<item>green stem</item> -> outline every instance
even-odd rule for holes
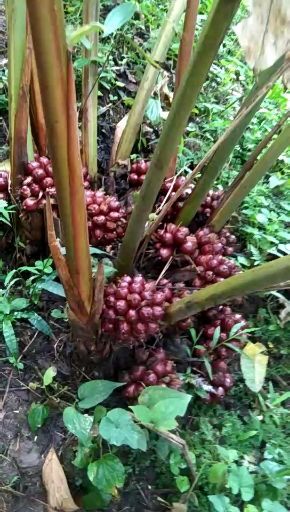
[[[231,277],[221,282],[209,286],[203,289],[197,291],[168,307],[165,320],[169,324],[174,324],[179,321],[206,309],[210,308],[231,300],[237,297],[244,296],[265,289],[265,286],[274,288],[280,283],[290,279],[290,256],[285,256],[275,260],[264,264]]]
[[[233,150],[236,145],[243,134],[246,128],[260,107],[263,100],[273,84],[272,80],[273,76],[279,77],[282,73],[282,69],[285,59],[284,55],[275,62],[275,64],[261,74],[252,90],[244,101],[236,117],[236,119],[240,116],[239,122],[236,124],[235,129],[230,132],[222,144],[215,153],[206,166],[194,190],[188,198],[183,207],[178,219],[179,222],[185,225],[189,224],[197,212],[199,207]],[[241,112],[251,104],[252,100],[260,91],[265,91],[258,102],[252,104],[252,108],[248,111],[246,116],[241,116]]]
[[[250,172],[246,173],[242,179],[236,182],[236,184],[226,196],[208,223],[218,232],[225,225],[235,210],[237,210],[244,199],[247,195],[265,175],[275,163],[279,156],[286,150],[290,143],[290,124],[287,124],[278,136],[257,162],[253,166]]]
[[[163,181],[171,159],[177,147],[199,93],[220,45],[239,5],[240,0],[216,0],[207,22],[200,36],[198,43],[195,48],[188,70],[182,81],[173,102],[171,110],[152,158],[151,164],[130,219],[126,233],[118,255],[117,267],[120,274],[132,271],[134,258],[144,234],[145,225],[150,214]]]
[[[160,69],[155,69],[157,68],[148,62],[131,110],[129,116],[128,121],[121,138],[116,155],[116,160],[125,160],[129,158],[144,116],[144,113],[149,99],[153,91]],[[176,25],[181,17],[185,9],[186,0],[172,0],[167,16],[159,32],[156,43],[152,51],[151,56],[152,61],[160,63],[164,62],[170,45],[176,29]]]
[[[97,175],[97,119],[98,97],[98,82],[96,79],[98,75],[98,67],[97,62],[99,38],[99,30],[88,36],[91,46],[90,50],[84,49],[84,58],[90,59],[90,63],[83,68],[82,89],[82,96],[84,105],[82,111],[82,158],[83,164],[88,170],[91,176]],[[99,0],[84,0],[83,7],[83,23],[88,24],[99,21],[100,9],[100,4]]]

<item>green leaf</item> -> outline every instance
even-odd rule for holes
[[[253,498],[254,494],[254,477],[250,474],[248,469],[244,466],[238,466],[235,464],[233,464],[230,470],[228,480],[228,485],[231,489],[232,493],[236,495],[240,492],[243,501],[249,501]]]
[[[143,405],[137,405],[135,406],[130,406],[130,408],[133,412],[137,420],[146,425],[152,423],[151,419],[151,412],[149,408]]]
[[[79,412],[73,407],[67,407],[63,413],[63,421],[67,429],[78,438],[81,443],[85,446],[91,445],[91,441],[92,437],[91,434],[91,430],[93,423],[93,417],[86,415],[84,415]]]
[[[79,445],[77,451],[75,459],[72,462],[74,466],[80,469],[83,469],[87,467],[91,461],[92,456],[92,452],[90,448]]]
[[[101,421],[99,427],[99,434],[109,443],[117,446],[126,445],[134,449],[139,449],[146,452],[147,446],[147,441],[145,432],[137,425],[134,422],[129,412],[120,408],[116,408],[107,413],[107,414]]]
[[[288,391],[282,394],[282,395],[278,397],[273,401],[270,403],[274,406],[276,406],[278,405],[284,401],[289,399],[290,397],[290,391]]]
[[[171,446],[167,440],[161,437],[159,437],[158,441],[157,441],[155,446],[156,452],[159,458],[164,461],[167,460],[168,457],[170,452]]]
[[[177,487],[181,493],[187,492],[190,488],[190,482],[187,476],[178,475],[175,479]]]
[[[278,502],[277,501],[273,501],[269,499],[265,498],[262,502],[262,508],[263,512],[288,512],[288,509],[287,509]]]
[[[235,336],[239,331],[244,330],[241,328],[245,327],[245,326],[244,322],[242,322],[235,324],[231,329],[229,334],[229,338],[231,338]]]
[[[103,27],[104,30],[103,35],[104,37],[109,35],[115,32],[122,26],[132,18],[136,10],[136,5],[132,2],[125,2],[118,6],[117,6],[110,11],[105,20]]]
[[[89,464],[87,472],[88,477],[94,486],[103,492],[108,493],[115,493],[116,488],[120,488],[124,485],[125,477],[125,469],[122,463],[119,458],[112,454],[106,454],[100,459],[96,461]]]
[[[107,409],[103,406],[100,405],[96,407],[94,411],[94,424],[100,423],[99,422],[107,413]]]
[[[254,392],[259,392],[263,386],[266,374],[267,367],[268,361],[268,356],[262,353],[267,349],[260,343],[254,343],[249,342],[243,350],[241,354],[241,368],[243,376],[248,387]]]
[[[29,306],[29,302],[27,299],[23,298],[16,298],[10,302],[10,307],[11,311],[17,311],[22,310],[28,307]]]
[[[86,495],[82,497],[82,504],[84,509],[87,510],[91,510],[95,512],[97,508],[98,509],[102,509],[106,508],[109,504],[111,500],[111,494],[104,493],[97,489],[94,489],[94,490],[90,492]]]
[[[150,98],[148,102],[146,107],[145,114],[147,118],[152,124],[152,125],[156,125],[160,123],[161,119],[162,110],[161,105],[161,103],[159,99],[151,98]]]
[[[37,429],[43,426],[48,417],[49,413],[49,406],[38,403],[32,403],[28,412],[28,421],[30,428],[32,432],[36,432]]]
[[[207,357],[203,357],[202,359],[206,368],[207,372],[209,376],[210,380],[212,380],[213,376],[211,363],[210,362],[208,358]]]
[[[151,386],[144,389],[139,396],[138,401],[140,405],[144,405],[150,409],[159,402],[166,399],[175,399],[180,400],[185,408],[183,414],[185,414],[187,406],[188,406],[189,402],[192,398],[192,396],[176,390],[170,388],[159,386]]]
[[[43,289],[51,293],[65,298],[66,297],[65,292],[63,286],[59,283],[52,281],[47,281],[42,283],[41,282],[40,287]]]
[[[217,446],[217,449],[220,456],[223,460],[229,463],[231,463],[238,459],[239,457],[238,451],[234,449],[227,449],[221,446]]]
[[[229,498],[223,495],[219,494],[215,495],[209,495],[208,498],[212,505],[215,512],[241,512],[238,508],[231,505],[230,502]]]
[[[177,425],[176,416],[183,416],[186,411],[188,403],[185,399],[184,403],[180,400],[171,398],[159,402],[152,408],[151,413],[151,419],[154,426],[158,429],[168,431],[176,428]]]
[[[95,406],[102,402],[111,395],[114,390],[119,387],[124,386],[124,383],[120,383],[104,380],[92,380],[81,385],[78,389],[78,397],[80,401],[78,405],[81,409],[87,409]]]
[[[214,332],[213,337],[211,344],[211,347],[214,348],[217,344],[220,338],[221,328],[219,325],[218,328],[217,326]]]
[[[73,46],[84,40],[85,36],[87,36],[95,32],[97,32],[103,29],[103,26],[98,22],[90,22],[92,23],[88,24],[78,27],[74,30],[67,30],[67,42],[69,46]],[[70,28],[69,26],[68,29]]]
[[[268,477],[270,484],[274,487],[278,489],[282,489],[286,487],[289,479],[290,473],[290,469],[274,461],[268,460],[264,460],[260,465],[260,467]],[[284,474],[284,470],[286,470],[285,472]]]
[[[210,483],[215,484],[219,486],[221,486],[225,485],[226,481],[227,473],[227,468],[228,468],[226,464],[222,462],[218,462],[220,463],[216,463],[209,469],[208,478]]]
[[[244,509],[244,512],[259,512],[259,510],[253,505],[249,504],[248,503]]]
[[[8,356],[12,356],[17,359],[19,355],[19,351],[18,342],[11,322],[9,319],[5,318],[3,321],[2,326],[3,330],[3,334],[6,346]]]
[[[29,317],[28,320],[37,330],[47,336],[48,336],[52,337],[53,335],[52,331],[49,325],[41,316],[36,313],[32,313]]]
[[[48,386],[53,382],[54,378],[57,374],[57,368],[54,366],[50,366],[45,372],[43,376],[43,384],[44,386]]]

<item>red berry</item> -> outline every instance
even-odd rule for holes
[[[152,371],[148,370],[149,371],[146,371],[143,377],[143,383],[147,386],[152,386],[157,384],[158,380],[158,378],[156,374]]]
[[[151,366],[151,370],[156,374],[158,378],[161,378],[167,375],[168,371],[167,373],[166,365],[165,361],[159,360],[161,361],[158,361]]]
[[[130,372],[130,376],[132,381],[143,381],[143,378],[146,371],[146,367],[144,366],[134,366]]]
[[[46,178],[46,174],[44,170],[42,168],[38,167],[32,171],[32,176],[35,181],[35,182],[39,183],[44,179]]]

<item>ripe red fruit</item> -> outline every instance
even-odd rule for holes
[[[41,188],[38,184],[34,183],[32,183],[30,187],[31,195],[35,196],[33,197],[38,197],[41,192]]]
[[[131,334],[131,329],[129,324],[124,320],[119,320],[118,323],[118,330],[120,334],[121,339],[125,340],[130,338]]]
[[[50,188],[54,186],[54,182],[52,178],[48,177],[47,177],[43,179],[40,184],[42,189],[45,190],[48,188]]]
[[[165,361],[161,360],[159,361],[158,361],[151,366],[151,370],[157,375],[157,377],[161,378],[166,376],[168,372],[167,371],[166,365]]]
[[[228,366],[226,362],[220,359],[215,359],[217,360],[213,361],[212,366],[213,371],[216,372],[226,373],[228,368]]]
[[[35,182],[39,183],[44,179],[46,178],[46,174],[44,170],[42,168],[38,167],[39,168],[35,168],[32,172],[32,176]]]
[[[29,187],[27,186],[22,186],[20,190],[20,193],[21,197],[25,198],[29,198],[31,195],[31,191]],[[1,180],[0,182],[0,191],[1,189]]]
[[[149,370],[145,372],[143,378],[143,383],[147,386],[152,386],[156,385],[158,381],[158,377],[157,376],[153,371]]]
[[[130,376],[132,381],[143,381],[144,376],[146,371],[146,367],[144,366],[134,366],[130,372]]]
[[[23,208],[28,211],[33,211],[37,210],[39,203],[38,199],[35,199],[31,197],[29,197],[24,200],[22,204]]]
[[[160,306],[153,306],[152,310],[153,318],[158,321],[162,320],[164,315],[164,309]]]
[[[149,322],[147,325],[147,330],[148,334],[153,336],[154,335],[158,333],[160,329],[158,323],[156,322]]]
[[[139,395],[143,388],[142,384],[140,389],[140,383],[133,383],[128,385],[124,388],[124,389],[122,393],[125,398],[130,399],[136,398]]]
[[[133,325],[133,331],[136,336],[142,339],[143,338],[145,337],[146,333],[146,326],[145,324],[141,322],[137,322],[137,323]]]
[[[151,307],[147,306],[142,306],[144,307],[141,307],[138,313],[141,320],[147,322],[151,320],[152,320],[152,316],[153,312]],[[163,313],[163,308],[162,310],[162,315]]]
[[[181,253],[191,256],[193,256],[197,246],[193,238],[192,240],[187,239],[187,241],[182,244],[179,249]]]
[[[183,244],[190,233],[188,228],[184,227],[179,227],[177,231],[175,232],[174,237],[174,242],[178,245]]]
[[[8,181],[7,177],[5,177],[1,176],[0,179],[0,192],[4,192],[8,191]]]
[[[225,375],[224,373],[224,378],[223,387],[227,390],[228,390],[233,386],[234,382],[232,375],[228,373],[226,373]]]
[[[139,294],[135,293],[130,293],[129,295],[128,293],[127,299],[128,303],[132,308],[136,308],[140,306],[141,304],[141,298]]]
[[[153,349],[150,354],[157,360],[159,361],[163,361],[166,360],[166,353],[163,348],[159,348],[157,349]]]
[[[118,315],[125,315],[128,311],[128,304],[125,300],[121,299],[119,300],[117,300],[115,304],[115,310]]]
[[[137,322],[138,318],[138,314],[136,310],[134,309],[129,309],[126,315],[126,319],[129,323],[133,323]]]

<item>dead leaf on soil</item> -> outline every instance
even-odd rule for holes
[[[188,508],[186,504],[177,503],[173,503],[171,510],[171,512],[187,512]]]
[[[42,471],[42,475],[43,483],[47,492],[47,501],[51,508],[47,509],[51,512],[55,510],[60,510],[64,512],[73,512],[79,510],[79,507],[75,504],[71,495],[63,469],[56,454],[55,450],[51,448],[45,460]]]

